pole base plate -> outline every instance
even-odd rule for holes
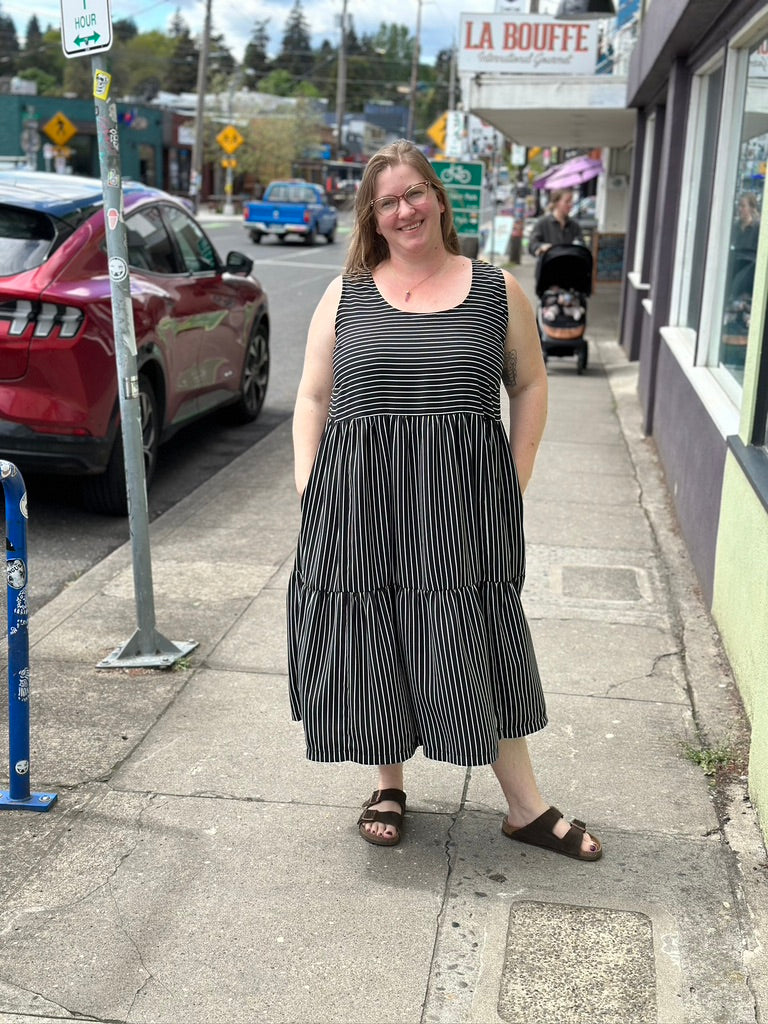
[[[98,669],[111,668],[169,668],[176,662],[187,655],[199,645],[197,641],[169,641],[156,631],[148,642],[138,631],[132,638],[96,665]]]
[[[57,799],[57,793],[32,793],[29,798],[21,800],[11,799],[9,791],[4,790],[0,790],[0,810],[5,809],[13,809],[43,812],[50,810]]]

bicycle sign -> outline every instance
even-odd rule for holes
[[[442,183],[447,186],[469,186],[478,188],[482,187],[483,170],[484,166],[482,162],[454,163],[434,162],[433,167]]]
[[[463,165],[456,164],[452,164],[439,174],[443,184],[450,184],[467,185],[471,183],[472,178],[472,174],[470,169]]]
[[[484,165],[481,161],[457,162],[432,161],[432,166],[446,190],[453,210],[455,227],[459,236],[475,236],[479,235],[482,194],[482,188]]]

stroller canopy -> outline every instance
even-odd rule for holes
[[[555,287],[576,291],[584,295],[590,295],[592,290],[592,268],[593,262],[591,250],[582,245],[561,245],[557,244],[540,255],[537,263],[535,277],[536,293],[539,298],[550,288]]]

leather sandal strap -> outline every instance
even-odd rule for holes
[[[390,788],[391,789],[375,790],[370,799],[365,802],[363,806],[365,807],[385,801],[390,801],[398,803],[401,808],[401,813],[404,814],[406,806],[406,795],[402,790]]]
[[[399,830],[402,828],[403,820],[403,815],[397,812],[365,809],[358,820],[358,825],[365,823],[373,823],[378,822],[386,825],[390,825]]]

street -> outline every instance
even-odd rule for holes
[[[271,325],[271,363],[269,389],[262,413],[254,423],[241,427],[231,427],[222,415],[215,413],[180,430],[160,450],[155,479],[148,495],[150,519],[156,518],[262,438],[291,415],[302,362],[306,331],[314,307],[331,278],[339,272],[345,254],[348,219],[341,218],[339,243],[329,246],[322,241],[310,249],[299,243],[280,244],[268,237],[258,246],[253,244],[239,222],[206,217],[201,218],[223,259],[233,248],[255,259],[254,274],[261,281],[269,297]],[[128,520],[91,514],[82,507],[76,482],[68,477],[41,477],[26,475],[29,512],[28,539],[29,571],[29,603],[33,613],[128,538]]]

